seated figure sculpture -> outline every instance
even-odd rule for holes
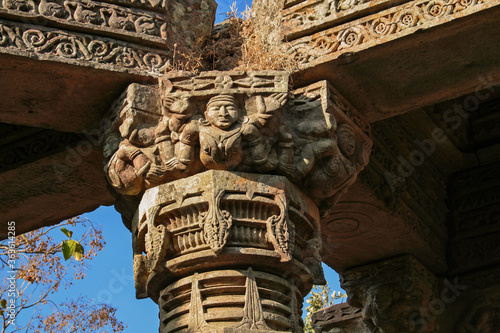
[[[262,166],[268,162],[268,154],[265,149],[258,126],[248,118],[240,116],[234,96],[221,94],[213,97],[208,101],[204,115],[204,119],[190,121],[180,135],[177,157],[180,163],[184,165],[190,165],[195,159],[195,146],[199,144],[200,148],[200,160],[207,169],[232,170],[241,164],[243,156],[243,145],[245,145],[253,164]]]

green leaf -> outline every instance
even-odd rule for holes
[[[7,301],[6,299],[2,299],[1,301],[0,299],[0,306],[5,309],[7,308]]]
[[[63,255],[65,260],[67,260],[75,253],[76,247],[78,243],[75,241],[71,239],[69,239],[62,242],[62,249]]]
[[[71,238],[73,233],[74,232],[70,231],[67,229],[63,227],[62,226],[61,231],[69,238]]]
[[[76,260],[79,261],[81,260],[84,254],[84,249],[82,245],[80,243],[76,242],[76,245],[75,250],[73,255]]]

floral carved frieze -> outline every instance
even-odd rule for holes
[[[355,180],[358,173],[367,164],[372,142],[369,136],[369,126],[347,101],[324,81],[288,93],[288,75],[284,72],[265,71],[261,72],[206,72],[197,76],[184,72],[170,73],[161,79],[159,88],[136,85],[131,86],[114,110],[116,120],[115,131],[109,136],[116,138],[106,151],[114,152],[107,163],[106,172],[111,185],[122,195],[139,195],[149,188],[210,169],[283,175],[302,188],[326,215],[340,196]],[[282,228],[278,219],[272,228]]]
[[[389,0],[305,0],[291,4],[285,3],[285,8],[282,13],[282,22],[286,40],[291,40],[296,38],[322,29],[326,25],[337,25],[355,17],[359,17],[365,14],[362,12],[366,10],[373,12],[375,6],[382,4],[388,7]]]
[[[0,49],[4,52],[19,55],[34,54],[40,59],[51,59],[80,65],[87,64],[92,67],[109,66],[105,68],[121,71],[129,71],[137,73],[158,75],[170,62],[168,53],[136,45],[105,38],[76,33],[70,33],[49,28],[9,22],[0,20]]]
[[[146,11],[139,9],[133,9],[96,1],[86,0],[58,0],[54,1],[40,0],[2,0],[0,3],[0,13],[5,13],[22,16],[28,18],[41,18],[50,21],[82,27],[87,27],[106,31],[115,32],[119,35],[128,35],[133,36],[142,35],[143,38],[147,38],[157,43],[165,44],[167,35],[167,20],[164,14]]]
[[[311,66],[318,62],[322,62],[337,58],[341,54],[349,52],[357,52],[366,48],[414,33],[417,29],[433,27],[499,4],[494,0],[465,1],[461,0],[419,0],[402,4],[345,24],[320,31],[314,34],[296,39],[285,46],[290,54],[305,66]]]

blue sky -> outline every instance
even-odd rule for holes
[[[159,323],[158,314],[158,306],[150,299],[139,300],[135,299],[135,293],[133,277],[131,235],[122,223],[120,215],[111,207],[101,207],[93,212],[83,215],[94,223],[101,225],[106,246],[90,264],[90,268],[87,272],[87,278],[74,282],[74,286],[51,298],[57,303],[64,301],[68,298],[76,298],[83,296],[93,302],[98,301],[105,302],[117,308],[117,318],[128,325],[125,333],[150,332],[158,332]],[[219,0],[217,13],[216,22],[223,21],[226,17],[225,13],[229,11],[233,1],[223,1]],[[337,273],[325,266],[326,277],[333,291],[340,290]],[[239,12],[243,11],[247,4],[251,6],[251,1],[240,1],[235,2]],[[18,318],[18,323],[21,324],[23,318]]]

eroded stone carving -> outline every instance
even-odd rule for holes
[[[437,287],[437,278],[415,259],[410,256],[403,256],[389,260],[353,269],[341,274],[341,285],[347,292],[349,305],[362,309],[362,319],[369,332],[394,333],[419,330],[423,332],[431,332],[434,328],[431,322],[418,328],[422,313],[423,309],[427,309]]]
[[[500,326],[500,297],[496,294],[491,294],[480,297],[470,304],[466,311],[462,315],[455,328],[456,332],[461,333],[485,333],[496,332]]]
[[[140,93],[157,102],[146,105],[136,99],[130,106],[131,97],[124,97],[122,104],[115,113],[120,113],[118,126],[122,140],[117,151],[108,163],[106,171],[111,184],[119,192],[126,195],[136,195],[161,183],[188,176],[207,169],[241,171],[284,175],[302,188],[318,205],[325,216],[343,193],[355,180],[358,173],[368,162],[368,157],[371,151],[371,140],[368,135],[369,127],[349,104],[332,88],[325,83],[317,84],[295,91],[293,97],[288,92],[288,77],[284,72],[207,72],[197,76],[185,72],[169,74],[162,79],[159,91],[154,88],[136,85],[128,94]],[[290,233],[280,217],[270,223],[271,229]],[[286,252],[293,252],[280,242],[278,236],[276,246]]]
[[[217,193],[211,193],[208,198],[209,208],[208,212],[204,213],[200,221],[200,226],[203,231],[203,236],[205,241],[216,254],[220,252],[226,243],[232,223],[232,216],[228,211],[220,209],[220,200],[224,193],[222,190]]]
[[[223,327],[239,330],[279,332],[295,332],[301,325],[299,303],[314,283],[324,282],[323,272],[317,269],[321,262],[314,262],[314,258],[319,258],[319,248],[310,244],[319,244],[319,213],[314,203],[283,176],[228,172],[224,170],[211,170],[154,187],[146,191],[133,222],[134,254],[136,265],[136,280],[137,296],[142,297],[161,298],[164,310],[161,314],[167,326],[165,333],[178,328],[177,318],[190,328],[197,327],[202,331],[216,332]],[[292,239],[289,233],[281,233],[279,240],[294,250],[283,261],[283,253],[275,249],[268,227],[269,218],[282,216],[288,228],[297,231]],[[213,315],[206,327],[201,314],[206,307],[218,309],[228,302],[234,310],[228,324],[227,313],[223,312]],[[184,315],[184,308],[188,307],[189,299],[181,304],[175,298],[184,293],[184,281],[174,282],[181,277],[189,278],[191,293],[190,315]],[[237,278],[225,279],[220,271],[242,266],[251,268],[243,272],[244,279]],[[277,281],[271,292],[261,285],[260,281]],[[205,225],[207,216],[212,216],[212,224],[209,229]],[[233,288],[233,284],[245,287],[245,293]],[[231,224],[227,229],[221,220],[227,221],[230,217]],[[219,211],[217,218],[209,211]],[[286,207],[282,201],[285,197],[289,203]],[[218,286],[227,291],[220,291],[214,286]],[[200,273],[196,276],[201,267],[205,273]],[[201,298],[192,295],[199,292]],[[275,311],[275,307],[286,310]],[[277,319],[267,321],[270,316]],[[191,316],[196,319],[196,323],[192,322]]]
[[[258,72],[204,72],[197,75],[185,72],[172,72],[161,78],[159,87],[131,85],[114,107],[112,119],[116,119],[107,139],[105,173],[124,210],[122,215],[131,220],[133,238],[137,296],[160,299],[162,332],[234,332],[297,332],[301,330],[300,303],[313,284],[325,283],[319,251],[321,247],[320,214],[327,216],[335,203],[367,163],[371,147],[369,127],[351,106],[325,81],[289,93],[287,72],[262,71]],[[226,281],[224,270],[235,267],[246,269],[245,280]],[[183,294],[186,287],[191,289],[191,305]],[[278,283],[275,289],[268,290],[259,284]],[[223,290],[218,291],[211,278],[216,279]],[[229,313],[217,312],[219,308],[235,309]],[[245,285],[245,293],[235,286]],[[210,308],[210,319],[203,314]]]
[[[162,2],[163,12],[158,12],[125,6],[119,1],[115,4],[90,0],[56,0],[52,1],[44,0],[7,0],[0,3],[0,13],[6,11],[11,15],[13,10],[19,12],[14,14],[30,18],[40,18],[71,26],[86,26],[98,30],[103,30],[121,36],[128,36],[145,38],[152,42],[165,46],[173,47],[173,43],[182,41],[182,37],[190,37],[182,42],[185,47],[193,47],[195,38],[209,35],[213,20],[215,4],[210,1],[203,1],[205,5],[194,10],[190,6],[190,15],[197,18],[195,23],[193,20],[193,27],[189,31],[172,33],[167,27],[180,19],[186,19],[184,10],[177,8],[170,8]],[[143,5],[148,3],[140,1]]]
[[[246,284],[245,303],[242,322],[236,328],[243,329],[270,330],[265,321],[262,309],[261,299],[260,298],[258,289],[254,274],[252,268],[250,267],[247,272]]]
[[[110,65],[118,70],[129,70],[133,72],[161,73],[170,62],[170,54],[145,47],[134,45],[105,38],[77,33],[71,33],[44,27],[9,22],[0,20],[0,48],[17,55],[21,51],[30,51],[45,59],[57,59],[67,62],[81,65],[87,63],[95,67]]]
[[[347,333],[365,333],[366,331],[364,326],[361,321],[361,309],[355,308],[346,303],[341,303],[325,308],[321,309],[312,316],[311,323],[317,333],[326,333],[330,332]]]
[[[375,41],[384,42],[412,33],[424,26],[428,27],[436,25],[442,19],[450,20],[462,17],[485,8],[495,6],[495,1],[488,0],[472,1],[448,1],[420,0],[403,4],[360,19],[307,36],[298,38],[285,45],[289,53],[305,66],[310,66],[314,63],[326,61],[338,57],[341,53],[356,52],[372,45]],[[319,10],[318,15],[313,15],[313,20],[309,20],[308,14],[311,10],[299,8],[297,12],[285,18],[290,21],[285,26],[290,26],[292,32],[300,32],[304,29],[316,26],[320,27],[326,19]],[[344,6],[348,9],[354,6],[363,7],[356,1],[339,1],[340,6]],[[380,1],[369,1],[367,5],[376,4]],[[336,19],[337,15],[331,15],[331,20]],[[324,2],[319,2],[316,6],[321,6]]]

